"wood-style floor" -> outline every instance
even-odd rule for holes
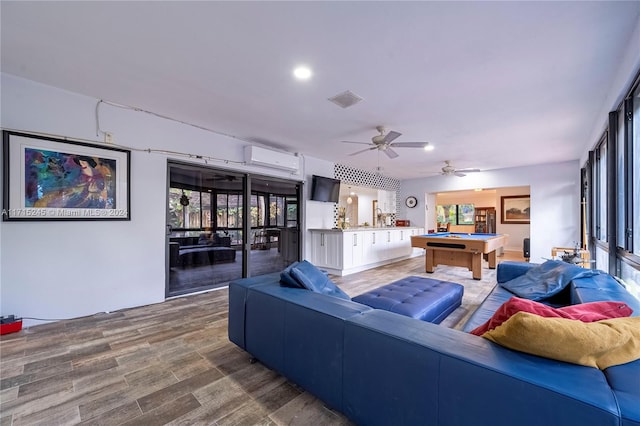
[[[249,355],[230,342],[227,337],[228,298],[226,289],[174,299],[158,304],[36,326],[0,338],[0,425],[69,425],[76,424],[99,425],[328,425],[351,424],[344,416],[328,409],[316,398],[259,363],[251,364]],[[334,280],[349,294],[353,296],[408,275],[424,275],[424,257],[418,257]],[[484,268],[482,281],[471,280],[466,269],[440,266],[432,277],[448,277],[465,285],[463,305],[443,322],[443,326],[455,327],[473,310],[495,283],[495,272]],[[521,260],[517,255],[500,259]]]

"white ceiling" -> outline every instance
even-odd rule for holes
[[[639,2],[108,2],[1,2],[1,71],[116,103],[138,107],[247,140],[372,171],[379,163],[386,175],[402,179],[435,174],[448,159],[458,168],[494,169],[577,159],[594,141],[589,140],[596,126],[605,124],[600,114],[613,78],[640,14]],[[356,156],[347,155],[366,147],[340,142],[346,140],[369,142],[379,124],[403,134],[395,141],[428,141],[436,147],[432,153],[413,148],[398,148],[399,157],[392,160],[372,150]],[[349,89],[365,100],[345,110],[326,99]],[[315,76],[305,83],[292,79],[292,68],[301,63],[311,66]],[[204,155],[215,148],[202,146]]]

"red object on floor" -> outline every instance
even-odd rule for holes
[[[1,324],[0,325],[0,335],[2,335],[20,331],[22,328],[22,320],[17,320],[11,323]]]

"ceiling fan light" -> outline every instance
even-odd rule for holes
[[[426,144],[423,149],[426,151],[432,151],[436,148],[434,146],[430,144]]]

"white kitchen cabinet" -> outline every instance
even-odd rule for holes
[[[378,190],[378,208],[385,214],[396,213],[396,192],[394,191]]]
[[[333,274],[343,275],[368,269],[422,253],[415,253],[411,246],[410,236],[423,234],[422,228],[400,227],[391,227],[389,228],[362,228],[343,230],[324,230],[320,229],[310,230],[312,243],[311,262]]]
[[[381,229],[377,229],[375,230],[368,230],[363,232],[363,261],[367,264],[374,263],[384,259],[387,246],[387,235],[385,230]]]
[[[409,229],[398,229],[396,228],[389,231],[389,235],[388,239],[389,243],[388,250],[388,256],[394,258],[404,256],[409,254],[411,246],[410,244]]]
[[[424,235],[424,228],[412,228],[411,231],[410,235]],[[411,254],[412,256],[416,256],[420,255],[424,253],[424,249],[420,248],[412,248]]]
[[[335,269],[342,269],[343,259],[342,233],[337,231],[320,231],[318,232],[311,232],[312,247],[311,262],[318,267],[325,267]]]
[[[342,265],[343,269],[348,269],[359,266],[363,263],[364,252],[363,247],[364,247],[363,232],[357,231],[351,232],[343,232],[343,243],[342,247],[343,251],[343,261]]]

